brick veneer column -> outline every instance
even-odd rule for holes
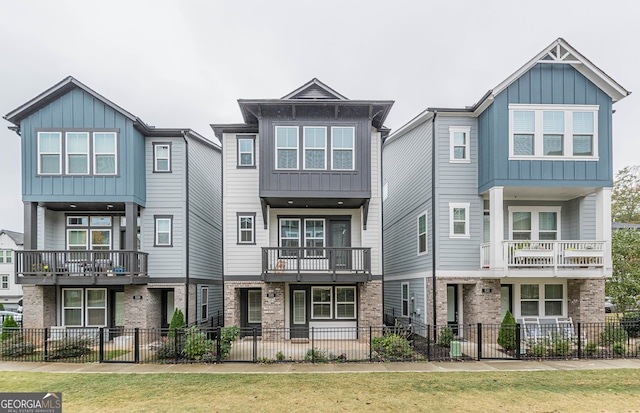
[[[568,315],[572,318],[574,322],[604,322],[605,316],[604,310],[605,280],[601,278],[599,279],[571,279],[567,280]]]
[[[383,318],[382,281],[373,281],[360,284],[359,292],[358,315],[358,324],[360,327],[379,326],[383,325]]]
[[[57,325],[56,320],[56,301],[55,286],[46,286],[22,285],[23,295],[23,316],[22,320],[23,328],[46,328]]]

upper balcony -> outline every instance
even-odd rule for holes
[[[90,251],[82,250],[39,250],[37,251],[16,251],[16,283],[21,284],[58,285],[107,285],[144,284],[148,283],[147,266],[148,253],[136,251],[114,250],[94,250]]]
[[[262,280],[266,282],[365,282],[371,280],[371,248],[355,247],[302,248],[280,247],[263,247],[262,252]]]

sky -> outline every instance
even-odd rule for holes
[[[94,0],[90,1],[0,0],[0,115],[5,115],[70,75],[150,125],[175,128],[190,128],[210,139],[215,139],[209,124],[242,122],[236,99],[280,98],[315,77],[350,99],[395,100],[385,125],[395,131],[427,107],[465,107],[473,104],[560,36],[627,90],[640,94],[640,22],[640,2],[611,0],[464,1],[298,0],[187,1]],[[3,183],[0,198],[0,229],[23,231],[23,208],[21,199],[20,138],[0,118],[0,175]],[[640,146],[633,118],[640,113],[640,96],[633,94],[614,105],[614,170],[640,163]]]

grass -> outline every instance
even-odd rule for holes
[[[640,401],[640,371],[631,369],[613,370],[509,372],[311,374],[98,374],[5,372],[0,375],[0,388],[4,392],[62,392],[64,412],[102,411],[107,412],[131,411],[142,412],[201,411],[268,412],[295,411],[323,412],[340,411],[544,411],[637,411]]]

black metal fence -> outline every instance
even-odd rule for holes
[[[489,324],[476,324],[436,326],[417,323],[408,319],[395,319],[393,325],[367,327],[294,329],[286,328],[240,329],[236,327],[193,326],[189,328],[173,329],[75,328],[55,327],[44,329],[5,328],[0,334],[0,359],[4,361],[59,362],[84,363],[163,363],[167,364],[190,363],[248,362],[253,363],[304,362],[314,363],[336,362],[439,361],[501,359],[518,360],[632,358],[640,357],[640,323],[605,323],[521,324],[505,326]]]

